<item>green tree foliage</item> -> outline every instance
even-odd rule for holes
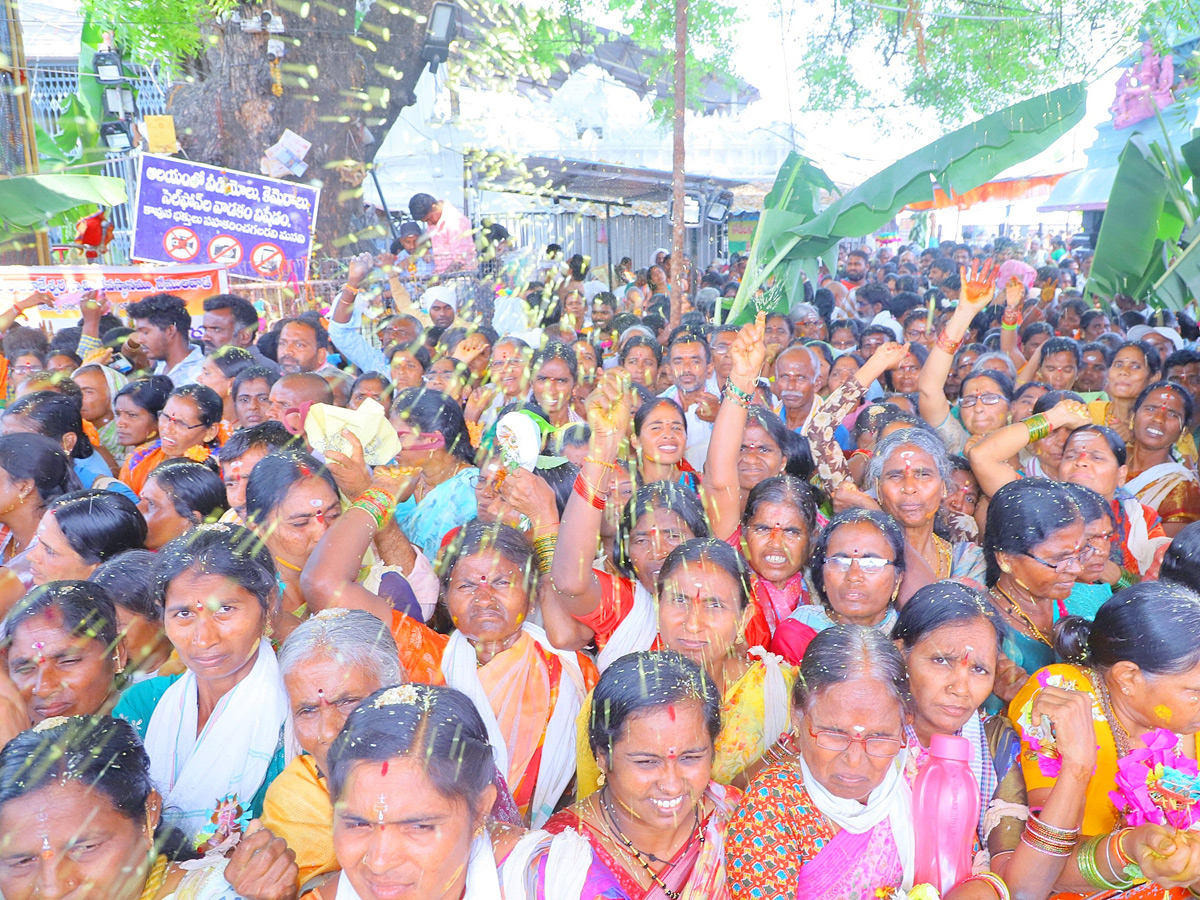
[[[803,107],[825,111],[914,107],[932,112],[942,125],[952,126],[1065,83],[1088,80],[1138,46],[1140,28],[1147,27],[1155,38],[1169,38],[1198,29],[1194,6],[1181,0],[957,0],[874,0],[870,2],[791,0],[809,14],[799,71]],[[886,66],[887,80],[879,78]]]

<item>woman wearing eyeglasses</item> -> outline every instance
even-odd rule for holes
[[[800,662],[809,644],[818,633],[836,624],[854,624],[873,628],[889,635],[896,620],[895,601],[905,569],[904,533],[895,520],[881,511],[853,508],[836,515],[817,538],[810,560],[812,582],[821,603],[800,605],[778,626],[771,649],[795,665]]]
[[[140,495],[149,474],[165,459],[185,457],[197,462],[206,463],[211,456],[218,438],[224,407],[220,396],[212,389],[199,384],[188,384],[173,390],[158,415],[158,439],[139,448],[128,456],[120,472],[119,480]]]
[[[763,770],[751,783],[726,832],[725,845],[730,896],[735,900],[798,898],[875,898],[878,891],[913,885],[915,836],[910,796],[904,777],[905,722],[908,712],[908,684],[903,659],[890,639],[871,627],[838,624],[817,635],[809,646],[793,689],[793,732],[799,753]]]
[[[987,563],[988,598],[1002,616],[1004,627],[1001,658],[988,710],[994,713],[1014,697],[1033,672],[1055,662],[1053,627],[1055,606],[1070,595],[1084,563],[1095,553],[1085,539],[1084,521],[1073,498],[1061,483],[1032,478],[1011,482],[996,492],[989,507],[983,547]]]

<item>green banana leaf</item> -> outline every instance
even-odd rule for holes
[[[28,175],[0,178],[0,225],[17,231],[41,227],[54,216],[85,204],[104,206],[117,206],[128,199],[124,180],[105,176],[58,174],[44,175]]]
[[[932,199],[937,185],[948,193],[966,193],[1010,167],[1041,152],[1084,117],[1086,102],[1086,84],[1078,83],[1026,100],[983,118],[940,139],[893,164],[834,201],[822,211],[783,233],[757,228],[753,244],[763,239],[769,250],[758,253],[759,268],[754,266],[756,246],[751,247],[751,260],[729,317],[734,323],[750,319],[749,299],[774,273],[776,267],[791,259],[816,259],[835,249],[841,238],[865,236],[886,224],[896,213],[909,204]],[[786,189],[777,194],[774,187],[768,198],[787,199],[790,195]],[[797,166],[790,155],[784,169]]]
[[[1141,135],[1133,134],[1120,154],[1117,171],[1105,214],[1097,238],[1095,257],[1086,290],[1087,298],[1099,294],[1110,298],[1117,292],[1137,297],[1139,288],[1148,287],[1147,271],[1161,259],[1165,244],[1177,242],[1183,230],[1183,220],[1167,208],[1169,170],[1165,170],[1154,152],[1155,148]]]
[[[1177,256],[1170,267],[1154,284],[1151,290],[1154,298],[1173,310],[1183,310],[1193,298],[1200,296],[1200,242],[1193,242]]]

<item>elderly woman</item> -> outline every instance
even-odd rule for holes
[[[155,677],[128,688],[113,714],[130,721],[142,736],[151,760],[151,774],[165,800],[164,816],[197,843],[220,842],[261,812],[267,787],[295,754],[289,704],[279,666],[269,640],[271,620],[279,605],[279,590],[271,554],[254,533],[240,526],[204,525],[163,547],[155,562],[156,586],[163,603],[165,631],[186,670],[182,675]]]
[[[834,516],[816,539],[811,559],[811,577],[820,604],[798,606],[777,630],[770,649],[794,664],[799,664],[809,643],[818,633],[835,624],[855,624],[871,627],[889,635],[896,620],[895,605],[905,570],[904,533],[894,519],[881,511],[852,508]]]
[[[383,688],[408,682],[407,676],[399,664],[397,646],[386,626],[376,616],[364,611],[330,607],[298,626],[279,649],[279,666],[287,688],[296,738],[304,753],[294,758],[266,791],[262,821],[273,833],[284,839],[295,854],[299,871],[298,884],[303,885],[313,878],[338,869],[329,828],[334,815],[327,782],[327,752],[350,714],[366,697]]]
[[[113,405],[116,396],[126,385],[128,380],[125,375],[107,366],[92,364],[76,369],[70,377],[79,385],[83,398],[82,417],[95,428],[102,448],[109,454],[118,467],[124,461],[125,449],[118,438],[118,424],[115,417]]]
[[[861,626],[835,626],[819,634],[809,646],[794,688],[794,731],[800,754],[764,770],[750,785],[725,835],[730,896],[736,900],[745,898],[870,897],[879,889],[912,886],[914,828],[902,768],[907,708],[907,682],[903,662],[896,647],[878,631]]]
[[[37,529],[36,542],[30,549],[28,557],[32,581],[36,585],[58,580],[86,580],[101,563],[126,550],[143,548],[147,533],[145,520],[133,502],[123,495],[103,490],[83,490],[62,495],[50,504]]]
[[[574,835],[550,836],[540,831],[521,838],[519,829],[488,819],[496,794],[487,727],[470,698],[451,688],[410,684],[375,692],[354,709],[328,753],[330,795],[334,803],[333,846],[342,873],[315,893],[316,900],[394,900],[401,897],[441,900],[598,900],[620,897],[609,870],[592,859],[586,842]]]
[[[721,729],[719,690],[700,667],[671,650],[628,654],[608,668],[598,683],[587,722],[588,743],[602,776],[599,790],[549,819],[545,830],[558,834],[572,828],[587,839],[594,855],[614,873],[625,899],[685,898],[726,898],[724,832],[740,793],[713,781],[714,742]]]
[[[441,563],[442,615],[448,624],[449,637],[407,616],[397,615],[388,602],[347,577],[310,597],[314,603],[366,609],[392,625],[402,664],[414,680],[446,683],[469,695],[488,727],[497,768],[505,775],[523,817],[539,827],[552,812],[575,772],[575,721],[585,694],[596,681],[595,668],[584,654],[558,650],[529,618],[539,575],[532,548],[522,533],[507,525],[471,521],[454,539]],[[357,561],[381,523],[349,512],[330,534],[330,546]]]
[[[107,590],[84,581],[58,581],[35,588],[5,617],[3,629],[8,675],[25,702],[28,719],[33,725],[58,716],[107,714],[117,701],[116,677],[123,671],[127,657],[125,647],[118,642],[117,614]]]
[[[934,526],[944,498],[954,484],[951,467],[943,443],[934,433],[923,428],[915,427],[895,432],[879,442],[870,461],[868,480],[875,492],[880,507],[897,521],[904,530],[906,546],[905,578],[899,601],[929,582],[953,578],[975,586],[982,586],[985,565],[978,545],[968,541],[950,541],[935,533]]]
[[[87,716],[57,720],[48,727],[23,733],[0,751],[0,891],[7,900],[44,900],[51,897],[100,897],[115,900],[278,900],[294,889],[295,867],[286,844],[262,828],[240,841],[227,858],[218,855],[202,867],[187,870],[170,860],[186,859],[192,854],[185,837],[163,817],[164,800],[153,783],[146,751],[128,723],[117,719]]]
[[[1079,841],[1071,848],[1069,862],[1054,885],[1059,898],[1086,896],[1111,890],[1126,891],[1121,897],[1159,897],[1186,898],[1200,886],[1200,847],[1168,825],[1146,824],[1128,828],[1118,811],[1118,802],[1138,802],[1118,788],[1118,772],[1129,765],[1127,757],[1152,745],[1196,758],[1200,717],[1193,689],[1200,675],[1200,597],[1176,583],[1148,581],[1123,590],[1100,608],[1093,624],[1081,619],[1065,620],[1058,636],[1061,655],[1076,663],[1050,666],[1031,679],[1009,706],[1009,715],[1022,733],[1021,764],[1029,794],[1029,807],[1038,808],[1063,777],[1088,779]],[[1083,692],[1090,706],[1096,762],[1080,772],[1045,734],[1044,721],[1049,714],[1056,734],[1061,718],[1045,707],[1038,711],[1038,699],[1058,689]],[[1145,814],[1162,817],[1160,801],[1145,797]],[[1152,883],[1135,888],[1145,878]]]

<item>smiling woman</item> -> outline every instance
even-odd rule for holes
[[[280,670],[265,632],[280,599],[271,554],[251,530],[238,526],[206,525],[164,546],[155,561],[156,586],[163,603],[165,631],[186,669],[184,675],[154,677],[128,689],[113,713],[131,722],[145,741],[154,778],[166,796],[165,817],[198,843],[226,838],[225,825],[215,826],[219,806],[238,827],[261,813],[266,788],[295,754],[289,705]]]
[[[603,776],[601,790],[552,817],[545,830],[558,834],[574,828],[587,839],[595,856],[614,873],[625,898],[687,897],[696,899],[722,897],[725,877],[724,831],[740,792],[712,781],[714,742],[721,728],[719,689],[699,666],[673,651],[654,651],[629,654],[608,668],[598,684],[586,727],[590,748]]]

